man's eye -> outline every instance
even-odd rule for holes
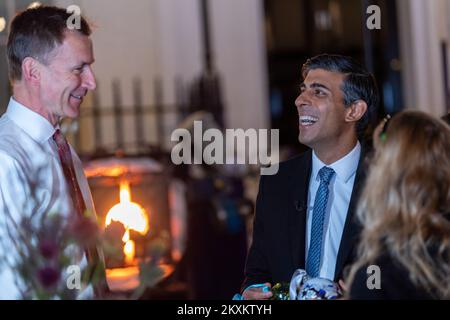
[[[317,89],[313,92],[315,92],[315,95],[320,96],[325,96],[325,92],[321,90]]]

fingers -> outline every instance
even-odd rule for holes
[[[265,284],[260,284],[251,286],[248,288],[243,292],[243,296],[245,300],[266,300],[272,297],[273,295],[271,291],[270,292],[271,287],[271,283],[263,283]]]
[[[342,291],[345,292],[347,291],[347,287],[345,283],[341,278],[338,282],[339,285]]]
[[[374,130],[373,133],[373,140],[374,148],[377,149],[380,144],[380,135],[383,129],[385,121],[381,121]]]

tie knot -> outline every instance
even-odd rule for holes
[[[52,135],[54,141],[58,144],[63,141],[64,141],[64,138],[62,134],[61,133],[60,129],[56,129],[56,130],[53,135],[53,137]]]
[[[55,141],[58,146],[65,145],[69,144],[68,143],[65,137],[62,133],[60,129],[56,129],[52,137],[54,141]]]
[[[322,182],[328,185],[332,177],[335,172],[332,168],[326,167],[322,167],[319,171],[319,175],[321,182]]]
[[[59,151],[57,152],[63,152],[64,155],[70,153],[70,150],[69,145],[66,139],[63,134],[62,134],[60,129],[56,129],[56,130],[52,137],[55,142],[57,147]]]

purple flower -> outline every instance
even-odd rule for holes
[[[58,247],[56,243],[52,241],[48,240],[41,240],[39,244],[39,250],[42,256],[47,259],[49,260],[55,257],[58,253]]]
[[[60,272],[54,268],[52,267],[44,267],[38,271],[38,277],[39,281],[44,288],[50,288],[55,286],[60,278]]]
[[[69,233],[72,235],[79,245],[83,245],[88,246],[96,243],[97,239],[99,235],[99,230],[98,226],[95,221],[89,218],[85,217],[77,217],[71,224],[69,227]]]

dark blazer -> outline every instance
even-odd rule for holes
[[[279,282],[289,282],[295,270],[299,268],[305,268],[305,246],[307,201],[312,162],[312,151],[310,150],[297,157],[280,164],[279,170],[276,175],[261,176],[256,206],[253,234],[253,240],[247,258],[245,270],[245,278],[242,289],[252,284],[270,282],[272,285]],[[356,174],[355,181],[336,263],[335,281],[342,278],[343,268],[354,260],[357,238],[361,229],[353,218],[357,202],[365,177],[365,147],[361,151],[361,156]]]

